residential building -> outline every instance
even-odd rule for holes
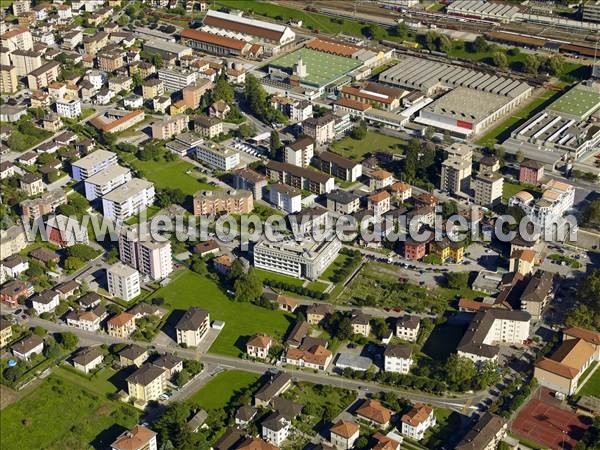
[[[140,404],[144,405],[151,401],[157,401],[164,392],[167,386],[167,371],[150,363],[145,363],[127,378],[127,382],[129,398]]]
[[[146,209],[154,203],[155,193],[154,185],[145,179],[133,178],[132,179],[116,188],[107,194],[102,198],[103,214],[107,218],[122,222]]]
[[[48,241],[62,248],[71,246],[77,244],[88,244],[89,241],[87,228],[82,225],[73,217],[67,217],[61,214],[61,215],[49,217],[46,222],[46,230]]]
[[[164,88],[165,92],[174,92],[179,91],[197,80],[197,72],[171,68],[163,68],[157,70],[158,77],[164,84]]]
[[[250,191],[230,189],[226,191],[214,190],[210,190],[200,191],[193,196],[193,211],[195,216],[217,214],[249,214],[253,208],[253,196]]]
[[[342,420],[338,420],[330,429],[330,442],[336,449],[343,450],[348,450],[352,448],[359,436],[360,426],[353,422]]]
[[[135,228],[124,228],[119,235],[119,253],[121,261],[130,266],[137,269],[141,273],[148,276],[154,280],[161,280],[169,276],[173,269],[171,242],[168,240],[161,242],[148,239],[140,239]]]
[[[31,303],[33,308],[38,315],[44,313],[49,313],[53,312],[55,308],[59,305],[59,295],[56,291],[52,290],[46,290],[39,294],[38,294],[31,298]]]
[[[67,325],[75,327],[86,331],[95,332],[100,330],[101,318],[99,317],[91,311],[73,311],[68,312],[66,317]]]
[[[304,367],[319,370],[326,370],[332,358],[332,352],[320,345],[314,345],[308,348],[302,348],[302,346],[298,348],[288,348],[285,354],[282,358],[282,363],[293,365],[299,367]]]
[[[1,65],[0,63],[0,92],[10,94],[14,93],[18,91],[18,85],[17,70],[15,66]]]
[[[408,374],[413,361],[412,353],[412,349],[409,345],[401,344],[398,345],[394,344],[389,344],[384,351],[384,371],[395,373]]]
[[[50,61],[37,68],[32,71],[27,75],[28,85],[29,89],[34,90],[42,89],[46,87],[51,83],[57,80],[59,76],[60,72],[60,64],[55,61]]]
[[[550,272],[540,270],[531,276],[527,281],[520,298],[520,309],[528,312],[533,320],[540,320],[544,310],[549,303],[553,296],[554,290],[554,275]]]
[[[161,120],[154,122],[151,127],[152,133],[152,138],[157,139],[166,140],[171,138],[174,136],[182,133],[188,129],[188,125],[189,119],[187,115],[183,114],[169,117],[166,117]]]
[[[246,351],[249,357],[260,359],[267,359],[269,355],[269,351],[272,345],[272,338],[268,336],[258,334],[250,338],[246,344]]]
[[[322,171],[345,181],[354,182],[358,180],[358,178],[362,176],[362,164],[361,164],[332,152],[324,151],[318,155],[317,162],[317,167]]]
[[[0,278],[2,278],[2,283],[4,283],[5,278],[16,278],[22,273],[29,269],[29,264],[28,260],[24,257],[20,255],[16,254],[8,257],[1,261],[0,266]]]
[[[86,374],[93,372],[102,362],[104,358],[103,353],[96,347],[89,347],[79,351],[72,359],[72,363],[74,368]]]
[[[496,206],[501,202],[502,198],[504,181],[504,177],[498,173],[494,172],[480,172],[477,176],[472,179],[471,186],[474,192],[474,198],[476,204],[490,208]]]
[[[278,183],[269,186],[269,201],[278,208],[290,214],[292,214],[301,211],[302,207],[302,195],[301,191],[293,187],[283,184]]]
[[[389,426],[393,411],[383,406],[379,401],[370,399],[364,399],[361,404],[356,410],[355,413],[358,418],[366,421],[374,426],[386,429]]]
[[[111,295],[127,301],[129,301],[136,297],[141,293],[139,272],[135,269],[120,262],[117,262],[110,266],[106,271],[108,290]]]
[[[552,225],[560,223],[562,216],[574,205],[575,188],[566,183],[553,179],[544,186],[542,197],[536,200],[528,191],[521,191],[514,195],[509,200],[508,205],[513,206],[520,207],[534,224],[541,230],[551,229]]]
[[[289,434],[291,426],[291,422],[287,419],[277,412],[274,412],[266,418],[261,424],[262,432],[262,438],[268,442],[280,447],[286,440]]]
[[[10,322],[2,317],[0,317],[0,348],[4,348],[10,341],[12,337],[12,326]]]
[[[252,406],[248,405],[242,405],[236,412],[235,419],[235,423],[238,428],[244,428],[257,416],[258,409]]]
[[[534,265],[536,260],[536,252],[531,249],[517,249],[512,251],[509,262],[509,272],[517,272],[522,275],[526,276],[533,272]]]
[[[127,130],[129,128],[143,121],[145,117],[145,114],[143,110],[136,110],[132,111],[119,109],[114,109],[103,112],[103,114],[96,116],[89,120],[89,123],[99,130],[105,133],[116,133]]]
[[[245,190],[252,192],[254,199],[259,200],[263,198],[263,191],[267,185],[267,178],[263,175],[249,168],[243,168],[235,171],[233,174],[233,184],[236,189]]]
[[[10,53],[10,64],[15,67],[17,77],[24,77],[35,70],[41,67],[45,60],[42,58],[43,54],[42,52],[31,50],[21,50],[17,49]],[[4,65],[8,66],[8,61],[6,61]]]
[[[328,304],[320,303],[315,303],[312,305],[308,306],[306,311],[307,319],[307,323],[311,325],[317,325],[321,323],[328,315],[333,314],[334,311],[332,306]]]
[[[118,164],[117,155],[113,152],[108,151],[101,149],[99,149],[72,163],[72,176],[74,180],[81,181],[107,168],[114,166]]]
[[[313,138],[317,146],[320,146],[333,141],[335,137],[335,119],[334,115],[330,113],[327,113],[322,116],[315,118],[316,117],[309,118],[302,123],[303,131],[305,134]]]
[[[13,15],[18,17],[30,11],[31,7],[31,1],[29,0],[17,0],[12,2],[12,7]]]
[[[119,165],[114,165],[106,168],[85,179],[84,184],[86,200],[92,201],[102,197],[115,189],[131,180],[131,172],[129,168],[126,168]]]
[[[395,330],[395,336],[405,341],[412,342],[416,342],[420,328],[420,318],[417,316],[405,315],[396,319]]]
[[[450,193],[468,193],[471,181],[473,149],[465,144],[455,143],[446,149],[446,158],[442,165],[440,189]]]
[[[400,99],[409,92],[402,89],[391,87],[376,83],[368,82],[361,87],[343,86],[340,90],[340,94],[341,98],[345,98],[356,101],[368,104],[375,108],[385,111],[394,111],[400,107]]]
[[[462,242],[456,242],[445,237],[441,239],[443,240],[431,242],[430,247],[430,254],[439,256],[440,260],[444,263],[444,262],[451,261],[455,263],[462,263],[464,256],[464,246]]]
[[[230,106],[222,99],[213,103],[209,108],[209,116],[218,118],[222,120],[225,120],[231,110]]]
[[[13,280],[4,284],[0,289],[0,301],[7,304],[9,307],[16,308],[19,304],[19,299],[26,299],[33,295],[34,291],[33,285],[28,282],[20,280]]]
[[[223,122],[219,119],[215,117],[201,116],[196,116],[193,120],[194,130],[201,136],[211,139],[223,133]]]
[[[178,344],[184,344],[188,347],[197,347],[208,331],[210,326],[210,316],[208,311],[198,308],[189,308],[184,314],[175,326],[176,330]]]
[[[129,345],[119,352],[119,363],[124,367],[133,366],[140,367],[146,362],[149,357],[149,354],[147,349],[136,344]]]
[[[295,277],[316,280],[337,256],[341,247],[341,242],[335,238],[318,242],[309,237],[301,241],[286,237],[278,242],[270,242],[264,239],[259,240],[254,247],[254,263],[255,267]]]
[[[19,27],[21,28],[15,28],[6,32],[0,36],[1,42],[2,47],[6,48],[10,52],[17,50],[33,50],[33,38],[31,33],[29,29]]]
[[[56,102],[57,114],[61,117],[72,119],[79,117],[81,114],[81,101],[78,99],[72,99],[68,100],[60,100]]]
[[[142,95],[144,100],[148,100],[156,98],[164,94],[164,85],[163,81],[157,78],[149,78],[142,83]]]
[[[40,197],[25,200],[20,204],[22,216],[23,216],[29,219],[35,219],[38,217],[46,215],[54,212],[58,206],[67,203],[67,197],[65,193],[62,189],[56,189],[43,193]]]
[[[508,429],[508,424],[505,419],[495,414],[489,412],[485,412],[457,445],[454,449],[459,450],[493,450],[497,448],[501,440],[507,435]]]
[[[373,190],[379,190],[384,189],[392,185],[393,181],[393,176],[391,173],[384,170],[377,170],[368,174],[369,182],[369,187]]]
[[[341,190],[336,190],[327,194],[327,208],[338,213],[348,215],[358,211],[360,207],[360,197],[353,192]]]
[[[157,450],[157,442],[156,433],[145,427],[140,425],[136,425],[130,430],[123,432],[111,445],[111,450]]]
[[[370,317],[359,310],[353,310],[351,317],[351,324],[353,333],[361,335],[367,337],[370,335]]]
[[[202,96],[208,92],[209,90],[213,88],[213,84],[210,80],[202,79],[197,79],[196,81],[190,84],[183,88],[182,92],[183,100],[188,107],[192,109],[197,109],[200,105]]]
[[[303,136],[296,140],[295,142],[285,146],[284,152],[285,156],[284,160],[286,163],[301,167],[308,167],[314,155],[314,139],[308,136]]]
[[[29,196],[33,196],[38,195],[44,192],[46,186],[41,176],[37,174],[31,173],[25,173],[20,181],[20,186],[23,191]]]
[[[135,317],[127,312],[122,312],[107,321],[107,331],[109,335],[121,338],[127,338],[136,330]]]
[[[318,171],[308,168],[299,167],[291,164],[270,160],[267,164],[267,175],[272,182],[286,184],[298,189],[306,190],[316,195],[328,193],[333,190],[335,185],[333,177]]]
[[[368,196],[368,210],[373,211],[373,216],[378,218],[390,210],[391,206],[391,199],[390,194],[386,191],[381,191]]]
[[[411,410],[404,414],[401,419],[402,427],[401,431],[403,435],[407,436],[412,439],[419,441],[423,439],[426,431],[430,428],[436,426],[436,419],[433,408],[427,405],[416,403]]]
[[[471,359],[475,362],[479,362],[497,359],[501,345],[521,344],[529,337],[529,332],[531,315],[525,311],[514,311],[495,308],[491,308],[476,313],[457,347],[458,355]]]
[[[536,160],[525,159],[520,163],[519,168],[519,182],[534,185],[538,185],[542,182],[544,175],[544,163]]]
[[[254,402],[255,406],[264,408],[269,407],[273,399],[284,393],[292,384],[292,379],[290,375],[284,372],[278,372],[274,375],[271,375],[271,379],[260,388],[254,395]]]
[[[23,339],[12,346],[11,350],[15,358],[20,359],[24,361],[30,361],[33,356],[36,355],[42,354],[44,347],[44,338],[34,334],[30,336]]]
[[[227,147],[214,143],[197,145],[196,153],[196,157],[200,162],[208,164],[210,166],[223,171],[229,171],[235,169],[240,163],[239,153]]]

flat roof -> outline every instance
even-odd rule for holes
[[[109,182],[115,178],[126,174],[130,172],[130,169],[123,167],[119,165],[114,165],[103,170],[89,177],[84,182],[96,185],[102,185]]]
[[[600,88],[595,88],[591,86],[579,85],[573,88],[564,94],[550,105],[547,110],[553,111],[577,117],[581,120],[592,114],[595,110],[600,108]]]
[[[301,59],[307,68],[307,76],[301,79],[301,83],[312,85],[318,87],[322,87],[334,82],[362,65],[360,61],[353,59],[311,49],[304,47],[286,55],[280,57],[271,62],[270,66],[288,71],[292,70],[294,65]]]
[[[444,95],[424,108],[424,111],[428,111],[433,113],[447,116],[459,120],[472,122],[473,121],[478,122],[489,116],[508,103],[511,99],[509,97],[467,88],[459,87]]]
[[[143,190],[153,187],[152,183],[146,180],[137,178],[134,178],[126,183],[118,187],[104,196],[103,199],[117,203],[122,203],[126,201],[133,196],[137,194]]]

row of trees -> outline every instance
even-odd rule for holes
[[[579,285],[577,291],[577,305],[569,313],[566,319],[567,326],[577,326],[593,330],[600,331],[600,269],[594,269]]]
[[[312,290],[301,286],[295,285],[280,281],[276,280],[268,280],[264,280],[264,284],[272,288],[285,290],[299,295],[316,299],[322,300],[326,300],[330,295],[324,293]]]
[[[270,124],[273,123],[285,123],[287,120],[283,113],[271,106],[268,100],[268,94],[254,75],[247,74],[244,92],[246,102],[248,107],[253,114],[263,122]]]

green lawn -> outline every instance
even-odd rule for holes
[[[342,267],[350,257],[350,256],[343,254],[339,254],[331,265],[325,270],[321,276],[321,278],[326,280],[331,281],[331,277],[335,274],[336,270]]]
[[[192,396],[191,401],[206,410],[214,409],[215,410],[223,409],[228,403],[233,395],[240,390],[246,388],[254,383],[260,378],[260,374],[251,373],[238,370],[233,370],[222,372],[218,374]]]
[[[255,269],[255,272],[260,280],[264,281],[265,280],[270,280],[277,281],[285,283],[296,286],[302,286],[305,280],[265,270],[259,269]]]
[[[337,153],[343,156],[358,160],[362,159],[366,153],[374,153],[380,151],[391,153],[402,153],[406,142],[401,139],[383,134],[376,131],[369,130],[366,136],[361,140],[356,140],[348,136],[336,142],[332,145],[332,149]]]
[[[531,117],[536,114],[544,108],[557,93],[551,90],[546,90],[522,108],[516,111],[509,117],[490,130],[476,142],[478,145],[491,147],[495,144],[500,143],[510,137],[511,132],[516,129],[524,123]]]
[[[139,412],[127,404],[107,400],[102,396],[76,385],[60,375],[52,375],[22,399],[3,410],[0,419],[2,434],[2,448],[11,449],[44,449],[107,448],[121,432],[135,425],[139,418]]]
[[[117,373],[115,370],[109,367],[105,367],[90,377],[84,375],[79,373],[74,373],[74,369],[70,370],[58,365],[53,371],[53,373],[70,382],[78,385],[83,388],[94,392],[98,394],[104,395],[117,392],[119,389],[110,379],[118,378]]]
[[[532,194],[534,197],[539,196],[539,188],[528,184],[522,184],[518,182],[509,182],[505,181],[503,185],[503,193],[502,200],[503,198],[503,203],[507,204],[509,199],[514,195],[519,192],[524,190]]]
[[[192,195],[201,190],[211,190],[215,187],[197,179],[194,175],[198,173],[194,165],[186,161],[179,159],[172,161],[166,161],[162,159],[157,162],[153,160],[144,161],[130,157],[129,161],[135,170],[139,171],[144,178],[154,183],[156,188],[167,188],[180,189],[187,195]]]
[[[328,286],[328,284],[323,282],[317,281],[313,281],[307,285],[307,288],[311,290],[320,292],[324,292],[325,290]]]
[[[167,286],[156,291],[152,297],[161,297],[165,299],[166,306],[179,311],[167,320],[173,326],[173,321],[178,319],[183,311],[194,306],[204,308],[210,312],[211,320],[224,320],[225,326],[210,349],[211,352],[233,356],[240,356],[245,350],[245,341],[254,334],[261,332],[270,335],[277,340],[281,340],[292,321],[292,316],[277,310],[268,310],[249,303],[238,303],[231,300],[221,291],[215,282],[203,276],[187,270],[183,270],[174,276],[172,281]]]
[[[580,389],[577,394],[582,396],[585,395],[591,395],[600,398],[600,369],[597,367],[594,373],[588,380]],[[581,380],[585,379],[583,375]],[[584,373],[585,377],[588,375]]]

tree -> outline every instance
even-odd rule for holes
[[[251,302],[260,298],[263,292],[263,286],[262,282],[258,277],[253,267],[251,267],[247,272],[236,280],[234,284],[235,297],[236,301],[245,302]]]
[[[223,72],[218,78],[215,84],[215,86],[212,92],[211,102],[215,102],[219,100],[223,100],[228,104],[232,104],[234,101],[234,96],[235,94],[233,89],[227,80],[225,72]]]
[[[518,56],[521,52],[519,48],[517,47],[512,47],[507,51],[508,55],[513,56],[513,57]]]
[[[554,76],[557,76],[563,73],[564,67],[564,59],[558,55],[554,55],[546,60],[544,66],[545,70],[550,74]]]
[[[449,201],[442,203],[442,217],[447,218],[458,213],[458,206],[456,202],[452,201]]]
[[[76,257],[70,256],[71,257],[67,257],[64,263],[64,267],[68,272],[72,272],[77,270],[84,266],[86,264],[82,260]]]
[[[368,447],[369,443],[369,441],[367,437],[363,435],[361,436],[359,436],[357,440],[355,442],[355,447],[359,449],[365,449]]]
[[[506,69],[508,66],[508,59],[505,53],[501,51],[499,51],[494,53],[492,58],[493,60],[493,64],[497,67],[502,69]]]
[[[436,42],[437,48],[438,50],[442,52],[447,53],[452,49],[452,42],[448,36],[444,34],[443,34],[438,37]]]
[[[129,17],[126,15],[121,15],[117,21],[117,24],[122,27],[124,27],[129,21]]]
[[[446,277],[448,286],[451,289],[462,289],[468,287],[468,272],[449,272]]]
[[[282,145],[279,134],[277,130],[272,130],[270,136],[270,153],[271,159],[276,159],[278,153],[282,147]]]
[[[387,336],[390,330],[388,325],[384,318],[372,318],[371,321],[371,327],[374,335],[379,339],[381,339]]]
[[[397,37],[401,39],[406,39],[410,33],[410,29],[406,23],[402,22],[394,26],[390,29],[390,34]]]
[[[474,362],[468,358],[460,356],[457,354],[451,354],[445,366],[446,379],[450,385],[459,390],[464,390],[469,388],[476,374],[476,368]]]
[[[47,334],[47,330],[40,326],[37,326],[32,329],[33,334],[34,334],[41,337],[46,335]]]
[[[177,373],[176,380],[176,382],[177,386],[181,387],[183,386],[190,380],[190,376],[187,370],[181,370],[181,371]]]
[[[78,337],[74,333],[70,332],[64,332],[57,335],[57,340],[60,345],[64,348],[68,350],[73,350],[77,345],[79,341]]]
[[[192,271],[202,275],[207,275],[208,273],[207,265],[205,261],[203,259],[198,257],[199,258],[195,258],[190,267]]]
[[[504,164],[506,153],[503,147],[499,146],[495,146],[492,151],[494,155],[495,156],[499,159],[500,163],[500,164]]]
[[[434,52],[437,48],[436,42],[438,38],[438,34],[436,32],[432,31],[428,31],[425,36],[425,47],[429,50]]]
[[[523,63],[524,70],[528,73],[534,74],[538,73],[538,72],[540,65],[540,61],[536,56],[531,54],[526,54]]]
[[[98,256],[98,251],[90,246],[85,244],[76,244],[67,248],[66,252],[68,256],[75,257],[81,260],[86,261],[92,260]]]
[[[16,366],[10,367],[4,370],[3,375],[5,379],[12,383],[16,382],[20,379],[23,374],[25,370],[20,364],[17,364]]]
[[[479,36],[472,42],[471,47],[471,49],[476,53],[480,53],[488,51],[489,47],[488,43],[483,37]]]
[[[361,28],[361,33],[366,37],[370,39],[380,40],[384,38],[387,32],[380,26],[375,24],[370,24]]]
[[[254,131],[253,126],[247,123],[243,123],[239,125],[237,135],[243,139],[245,139],[255,134],[255,129]]]
[[[600,227],[600,198],[595,200],[591,201],[583,213],[583,224],[594,227]]]
[[[161,442],[170,441],[174,448],[189,448],[189,442],[191,438],[191,433],[187,425],[188,418],[191,414],[191,405],[188,403],[175,402],[168,405],[164,412],[154,424],[153,429],[159,434]]]
[[[365,122],[361,120],[358,124],[353,127],[350,133],[351,138],[357,140],[361,140],[365,138],[367,134],[367,126]]]

